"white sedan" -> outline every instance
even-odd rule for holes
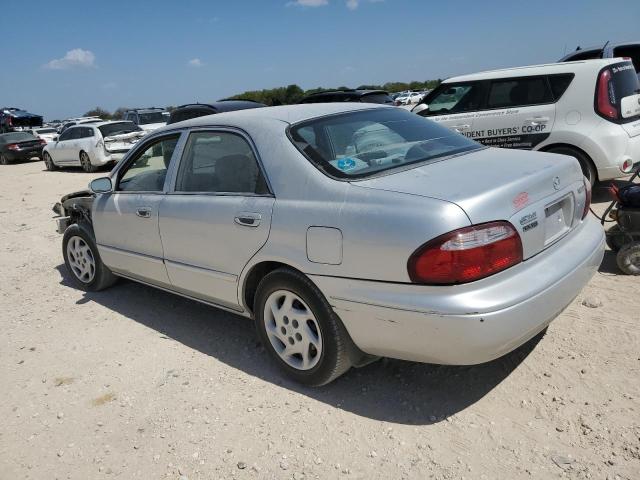
[[[119,161],[124,155],[146,133],[130,121],[111,121],[80,125],[68,128],[54,141],[47,144],[43,152],[43,159],[48,170],[52,171],[62,166],[81,166],[86,172],[94,172],[98,167]]]

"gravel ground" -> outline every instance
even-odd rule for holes
[[[640,479],[640,353],[638,279],[618,274],[611,251],[584,292],[553,322],[545,336],[492,363],[471,367],[447,367],[383,360],[349,373],[324,389],[305,389],[282,379],[259,345],[250,321],[158,290],[126,281],[102,293],[84,293],[72,287],[62,261],[61,236],[55,233],[50,207],[63,194],[85,187],[92,176],[77,170],[45,172],[41,161],[3,166],[0,171],[0,330],[0,479],[188,478],[361,479],[490,479],[549,478]],[[607,205],[602,187],[596,193],[598,212]]]

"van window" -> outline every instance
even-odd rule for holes
[[[558,75],[551,75],[548,77],[553,96],[556,102],[560,99],[571,83],[574,77],[574,74],[560,74]]]
[[[482,88],[480,83],[476,82],[461,84],[443,84],[433,91],[426,100],[425,104],[429,106],[429,110],[424,112],[421,116],[436,115],[441,115],[474,111],[479,109],[482,101]]]
[[[508,108],[549,103],[553,103],[553,98],[548,84],[545,77],[526,77],[514,79],[496,80],[491,82],[487,104],[487,108]]]

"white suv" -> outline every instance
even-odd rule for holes
[[[613,59],[591,60],[514,68],[467,75],[447,79],[411,111],[451,128],[488,146],[545,151],[573,156],[579,161],[586,176],[592,182],[620,177],[640,160],[640,84],[633,65],[628,59]]]
[[[130,121],[110,121],[90,124],[84,124],[71,127],[66,130],[54,141],[47,144],[43,151],[43,158],[46,168],[51,171],[63,166],[80,166],[87,172],[94,172],[101,166],[114,163],[120,160],[124,155],[146,132]]]

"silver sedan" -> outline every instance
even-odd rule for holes
[[[92,181],[90,191],[68,195],[59,206],[58,230],[63,233],[64,262],[80,288],[101,291],[122,276],[255,319],[257,332],[270,355],[289,377],[309,385],[325,385],[349,369],[381,356],[443,364],[477,364],[502,356],[541,332],[573,300],[598,268],[604,252],[604,235],[599,223],[589,215],[590,188],[574,158],[551,154],[487,148],[426,119],[393,107],[353,104],[313,104],[247,110],[199,118],[161,128],[138,143],[108,176]]]

